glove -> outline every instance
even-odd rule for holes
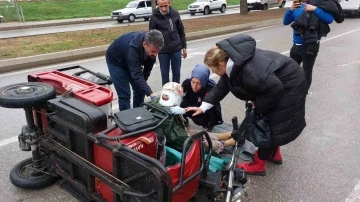
[[[152,96],[151,99],[151,101],[154,101],[157,97],[156,96]]]
[[[173,106],[175,107],[170,107],[170,111],[171,111],[173,115],[181,115],[185,114],[185,109],[178,106]]]

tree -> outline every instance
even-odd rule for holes
[[[247,15],[248,14],[247,1],[248,0],[240,0],[240,14],[243,15]]]
[[[153,13],[156,8],[156,1],[158,0],[151,0],[152,12],[153,10]]]

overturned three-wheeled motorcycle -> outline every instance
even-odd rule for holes
[[[66,68],[38,73],[28,75],[28,82],[10,85],[0,88],[0,106],[8,108],[24,108],[27,124],[22,129],[18,137],[20,150],[25,151],[32,151],[32,157],[24,160],[15,165],[10,174],[10,181],[17,187],[25,189],[40,189],[58,181],[61,187],[67,190],[75,197],[81,201],[109,201],[113,202],[128,201],[136,201],[179,202],[196,201],[196,194],[201,187],[210,188],[211,193],[207,193],[209,201],[240,201],[246,194],[244,187],[247,180],[243,170],[235,169],[233,156],[228,166],[215,173],[208,173],[208,168],[211,155],[211,141],[207,133],[203,131],[189,137],[184,143],[182,152],[178,161],[168,161],[167,158],[171,155],[164,143],[164,134],[160,126],[169,116],[168,112],[158,106],[146,103],[140,107],[118,112],[113,114],[112,109],[113,93],[108,86],[112,84],[111,78],[100,73],[93,72],[80,66]],[[86,74],[92,75],[92,80],[81,76]],[[72,74],[66,73],[76,69],[81,70]],[[203,145],[203,141],[208,141],[208,146]],[[234,120],[234,128],[238,122]]]

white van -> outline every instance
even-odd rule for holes
[[[266,10],[270,8],[276,7],[283,8],[286,2],[286,0],[247,0],[247,3],[248,11],[253,10]]]
[[[345,14],[346,13],[354,13],[360,16],[360,0],[338,0],[338,1],[342,8]]]

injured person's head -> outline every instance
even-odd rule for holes
[[[174,82],[169,82],[164,85],[162,90],[159,103],[163,106],[169,106],[167,107],[176,106],[180,106],[183,96],[183,90],[182,86],[178,83]]]

